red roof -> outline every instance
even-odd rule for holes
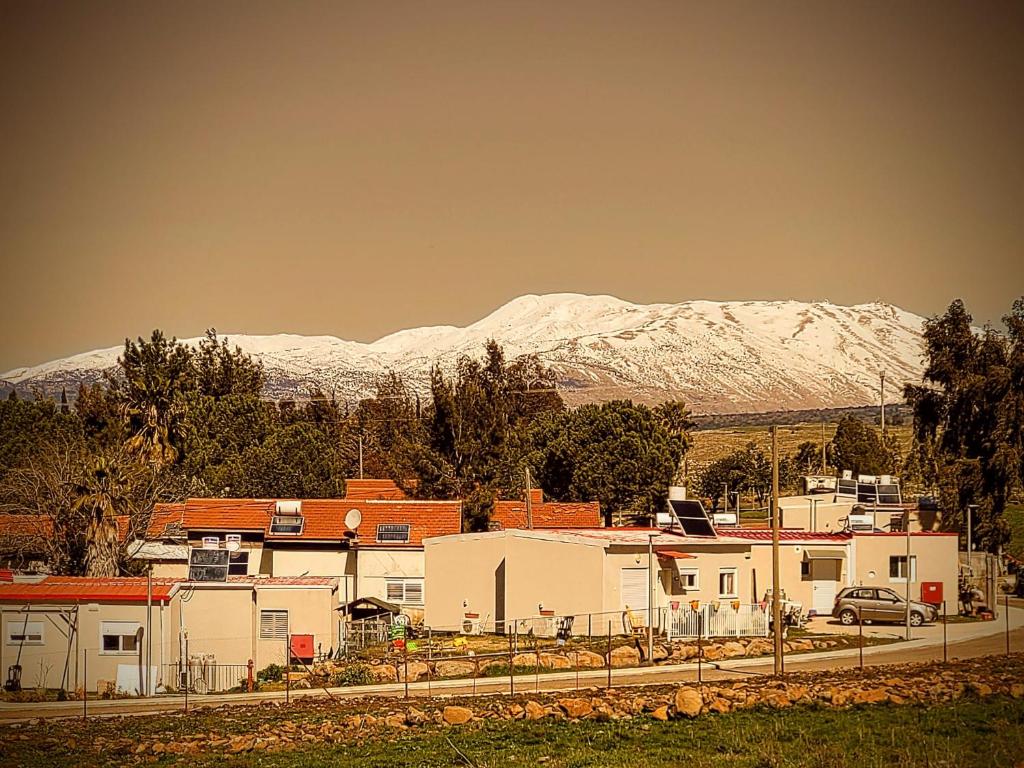
[[[384,524],[409,524],[410,530],[409,542],[383,542],[378,545],[392,547],[421,546],[424,538],[461,532],[461,501],[409,500],[311,499],[301,500],[302,532],[298,534],[274,534],[270,529],[276,506],[276,500],[244,499],[189,499],[183,504],[182,527],[189,531],[259,532],[269,541],[341,541],[349,530],[344,521],[350,510],[358,510],[362,518],[356,541],[363,546],[376,545],[377,526]]]
[[[534,528],[594,528],[601,527],[600,502],[544,502],[541,489],[531,489],[532,520]],[[497,523],[502,529],[527,528],[528,524],[526,505],[525,500],[496,500],[490,522]]]
[[[852,535],[848,533],[824,532],[818,532],[788,529],[779,531],[780,541],[806,541],[810,540],[821,541],[825,540],[829,541],[844,542],[851,539]],[[734,538],[757,541],[772,541],[772,530],[750,529],[718,529],[719,538],[725,539]]]
[[[128,603],[147,602],[147,579],[138,577],[95,578],[91,577],[56,577],[50,576],[37,583],[0,583],[0,601],[51,603],[81,603],[98,602]],[[155,578],[152,583],[152,598],[154,602],[167,602],[176,581]]]
[[[180,529],[185,508],[185,503],[161,503],[154,506],[146,533],[146,539],[156,539],[165,538],[177,533],[176,529]]]
[[[355,500],[403,500],[407,498],[406,493],[391,479],[365,479],[359,478],[346,480],[346,499]]]
[[[51,535],[53,530],[53,520],[47,515],[21,514],[0,514],[0,539],[6,538],[25,541],[35,539],[41,540]]]
[[[660,550],[656,552],[657,557],[662,557],[670,559],[695,559],[695,555],[688,553],[671,550]]]

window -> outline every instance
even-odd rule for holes
[[[875,590],[869,589],[858,589],[851,591],[848,597],[852,599],[866,599],[871,600],[876,599],[876,595]]]
[[[737,568],[723,568],[719,570],[719,597],[724,598],[730,598],[737,597]]]
[[[249,551],[235,551],[230,554],[228,573],[230,575],[247,575],[248,571]]]
[[[377,528],[376,538],[377,542],[404,543],[408,543],[410,539],[410,524],[379,524]]]
[[[9,619],[7,626],[6,645],[43,645],[43,621],[26,620],[20,616]]]
[[[288,636],[288,610],[260,610],[260,639],[279,640],[286,640]]]
[[[680,569],[679,576],[681,587],[686,590],[699,590],[699,573],[698,569],[690,568]]]
[[[403,604],[423,604],[423,581],[418,579],[388,579],[386,582],[386,598],[388,602]]]
[[[889,582],[906,582],[907,578],[907,560],[906,556],[890,556],[889,561]],[[911,556],[910,563],[910,580],[915,581],[917,577],[916,570],[916,556]]]
[[[141,626],[138,622],[105,621],[101,623],[101,653],[107,654],[138,653],[138,632]]]
[[[270,533],[273,534],[298,535],[302,533],[304,520],[302,516],[298,515],[274,515],[271,522]]]

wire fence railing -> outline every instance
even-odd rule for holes
[[[230,692],[234,690],[242,692],[247,690],[247,683],[251,668],[249,664],[224,664],[200,658],[192,658],[187,662],[179,661],[164,665],[163,673],[164,687],[168,693],[182,693],[186,691],[197,694]]]

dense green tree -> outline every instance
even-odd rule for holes
[[[615,512],[627,512],[648,517],[664,506],[669,486],[676,474],[686,446],[685,435],[670,433],[661,418],[650,408],[627,401],[612,401],[599,405],[585,405],[550,418],[538,429],[536,439],[539,450],[536,473],[545,492],[553,498],[563,500],[596,500],[601,503],[606,523],[611,525]]]
[[[861,474],[877,475],[894,472],[893,458],[879,434],[872,426],[853,416],[845,416],[840,420],[834,437],[827,447],[828,462],[838,470],[851,470],[854,475]]]
[[[905,396],[913,411],[915,438],[914,465],[923,469],[923,475],[937,484],[944,509],[943,524],[958,531],[968,504],[978,506],[973,540],[995,552],[1009,534],[1002,515],[1012,489],[1024,474],[1024,425],[1024,300],[1017,300],[1005,319],[1006,335],[989,328],[977,332],[963,303],[957,300],[940,316],[926,321],[924,334],[927,358],[923,384],[906,386]]]
[[[209,329],[193,355],[193,363],[196,386],[199,392],[203,395],[219,399],[229,396],[249,395],[255,397],[261,397],[266,380],[263,365],[246,354],[237,346],[231,348],[227,339],[218,339],[215,329]]]
[[[825,469],[821,466],[821,447],[817,444],[811,441],[805,441],[798,445],[793,460],[794,467],[804,474],[809,475],[817,474]]]

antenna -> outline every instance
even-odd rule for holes
[[[353,531],[358,528],[362,521],[362,515],[359,509],[353,508],[347,512],[344,520],[346,527]]]

